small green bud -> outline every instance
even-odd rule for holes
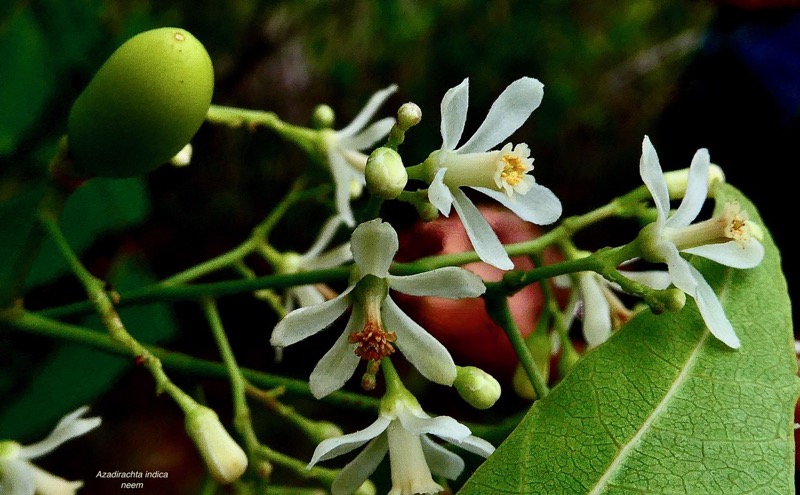
[[[226,430],[220,421],[216,413],[208,407],[199,405],[186,413],[185,426],[188,435],[194,442],[212,478],[220,484],[229,484],[239,479],[246,470],[248,463],[247,456]]]
[[[422,116],[420,107],[413,102],[409,102],[404,104],[399,108],[397,125],[404,131],[418,124],[421,120]]]
[[[677,311],[681,310],[684,306],[686,301],[686,294],[681,290],[675,287],[668,289],[664,292],[667,297],[664,298],[665,306],[668,311]]]
[[[393,199],[397,198],[406,186],[408,179],[408,175],[399,154],[390,148],[382,147],[375,150],[368,158],[365,171],[365,178],[368,191],[373,195],[383,199]]]
[[[579,361],[581,357],[572,347],[562,347],[562,351],[558,361],[558,370],[559,376],[563,379],[574,366]]]
[[[498,381],[488,373],[476,367],[470,366],[466,367],[457,367],[457,375],[454,385],[460,396],[473,407],[477,409],[487,409],[496,403],[501,394],[501,387]]]
[[[335,120],[335,114],[332,108],[324,103],[315,107],[312,114],[311,120],[312,126],[316,129],[328,129],[333,127]]]

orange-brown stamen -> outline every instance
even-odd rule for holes
[[[392,354],[395,350],[392,344],[397,338],[395,333],[385,331],[380,324],[372,322],[367,322],[363,330],[359,332],[351,333],[348,338],[348,342],[357,346],[353,352],[362,359],[378,361]]]

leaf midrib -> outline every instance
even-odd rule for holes
[[[680,373],[665,395],[653,411],[642,424],[634,435],[622,446],[613,460],[602,476],[587,495],[596,495],[601,493],[606,487],[608,482],[625,460],[632,449],[638,445],[640,439],[649,431],[650,427],[665,409],[667,405],[689,377],[691,376],[691,371],[697,358],[710,334],[710,332],[706,329],[703,335],[687,360]]]

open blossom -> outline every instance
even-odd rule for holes
[[[468,106],[468,79],[447,91],[441,103],[441,131],[443,142],[441,149],[432,153],[425,162],[427,175],[429,200],[445,216],[449,215],[450,209],[454,206],[466,229],[476,253],[486,262],[504,270],[513,269],[513,264],[497,237],[479,211],[460,187],[469,187],[499,202],[524,220],[541,225],[551,224],[560,217],[562,210],[561,202],[549,189],[536,183],[533,176],[528,173],[534,169],[529,147],[524,142],[515,146],[509,143],[498,150],[491,150],[518,129],[539,105],[543,97],[543,85],[536,79],[524,77],[509,85],[494,102],[481,126],[467,142],[457,148],[465,126]]]
[[[739,348],[740,342],[717,296],[699,271],[681,256],[681,252],[701,256],[733,268],[751,268],[757,266],[764,257],[764,249],[754,234],[746,212],[741,210],[737,202],[726,204],[721,214],[704,221],[692,224],[700,212],[708,193],[710,158],[707,149],[701,149],[696,152],[690,166],[688,180],[684,197],[676,211],[670,215],[670,201],[669,190],[655,150],[647,135],[642,143],[642,154],[640,162],[640,174],[652,196],[657,210],[657,220],[644,229],[640,237],[645,256],[650,261],[667,263],[671,283],[695,300],[706,325],[713,335],[732,348]]]
[[[392,487],[388,495],[438,494],[444,489],[431,478],[434,474],[449,479],[456,479],[464,469],[464,461],[456,454],[436,443],[428,435],[434,436],[486,458],[495,450],[489,442],[472,435],[470,429],[448,416],[431,417],[424,412],[414,397],[407,392],[403,394],[390,394],[383,399],[379,418],[365,429],[321,442],[316,449],[308,466],[309,469],[318,463],[352,451],[367,443],[362,452],[343,468],[333,483],[332,490],[333,495],[350,495],[372,474],[388,452],[390,459]]]
[[[351,190],[354,183],[362,187],[365,183],[364,172],[368,156],[361,152],[370,148],[387,135],[395,122],[394,118],[388,117],[367,125],[380,106],[397,90],[397,85],[392,85],[375,93],[351,123],[340,130],[331,130],[323,131],[323,147],[335,184],[336,209],[348,226],[354,226],[355,222],[350,204]]]
[[[65,442],[89,432],[100,425],[102,420],[98,417],[90,418],[80,418],[88,411],[88,406],[84,406],[62,418],[47,438],[39,442],[29,445],[22,445],[12,441],[0,441],[0,495],[73,495],[84,483],[80,481],[68,481],[41,469],[34,465],[30,461],[48,454]]]
[[[458,267],[447,267],[409,276],[389,275],[389,267],[398,249],[398,238],[394,228],[378,219],[360,224],[354,231],[351,238],[351,250],[358,272],[357,280],[346,288],[339,296],[323,303],[294,310],[278,323],[272,333],[271,344],[279,348],[288,346],[317,333],[330,325],[352,306],[352,310],[344,332],[312,371],[309,382],[313,396],[320,398],[338,389],[352,376],[361,359],[376,362],[394,352],[396,346],[423,376],[439,384],[451,386],[456,377],[456,369],[452,358],[444,346],[403,312],[387,293],[389,289],[416,296],[436,296],[448,298],[478,297],[486,290],[479,276]]]
[[[312,270],[335,268],[353,260],[349,242],[325,251],[343,220],[340,216],[333,216],[325,223],[313,245],[305,253],[284,253],[282,262],[277,271],[281,274],[292,274]],[[323,303],[327,299],[325,292],[317,285],[308,285],[294,286],[286,290],[284,307],[287,312],[292,310],[296,307],[305,307]]]

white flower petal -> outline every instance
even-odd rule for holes
[[[475,274],[465,269],[456,267],[444,267],[427,272],[406,276],[397,276],[389,275],[389,287],[403,293],[415,296],[432,296],[452,299],[471,298],[477,297],[483,294],[486,288],[481,278]]]
[[[309,379],[309,384],[312,394],[315,398],[320,399],[341,388],[354,373],[361,359],[354,352],[354,344],[348,343],[348,337],[352,332],[361,330],[364,326],[364,317],[363,312],[358,305],[354,305],[350,319],[345,330],[338,338],[330,350],[322,357],[313,370]]]
[[[690,265],[689,267],[696,279],[698,284],[696,300],[699,309],[705,323],[712,334],[717,338],[728,346],[734,349],[738,349],[741,344],[730,322],[724,312],[724,310],[716,294],[698,270]]]
[[[472,187],[499,202],[517,215],[521,219],[540,225],[548,225],[556,221],[562,215],[562,203],[551,190],[534,182],[530,190],[523,195],[515,194],[510,197],[499,191],[481,187]]]
[[[503,270],[512,270],[514,265],[497,236],[475,205],[459,188],[451,189],[453,195],[454,205],[473,247],[480,258],[487,263]]]
[[[34,475],[35,493],[45,495],[74,495],[83,485],[83,481],[69,481],[63,478],[54,475],[34,465],[30,465]],[[4,495],[6,492],[0,492]]]
[[[354,286],[350,286],[341,294],[335,298],[318,305],[297,309],[291,312],[277,324],[272,333],[270,342],[273,347],[286,347],[317,333],[330,325],[347,310],[351,303],[350,293]]]
[[[670,210],[670,201],[668,188],[664,178],[657,154],[648,136],[645,136],[642,145],[642,153],[640,161],[640,175],[653,198],[658,214],[659,230],[663,227]]]
[[[351,237],[351,248],[353,256],[361,277],[371,274],[384,279],[387,275],[389,267],[399,247],[399,243],[397,233],[391,225],[378,218],[361,224],[355,229]]]
[[[668,272],[661,270],[628,271],[623,270],[619,270],[619,273],[627,278],[651,288],[661,290],[666,289],[672,283]],[[616,289],[614,290],[623,291],[616,284],[610,284]]]
[[[430,468],[432,474],[436,476],[441,476],[445,478],[454,480],[464,471],[465,463],[461,457],[435,442],[426,436],[421,437],[423,452],[427,463]]]
[[[0,460],[0,494],[5,495],[34,495],[35,489],[35,476],[32,464],[22,460],[16,459],[9,459],[5,460]]]
[[[443,168],[438,170],[430,184],[428,190],[428,199],[444,216],[448,217],[453,203],[453,196],[449,188],[444,182],[444,176],[448,169]]]
[[[338,213],[346,224],[350,227],[355,226],[355,221],[350,203],[350,189],[353,178],[357,175],[350,167],[346,160],[338,150],[329,148],[327,155],[332,176],[334,181],[335,189],[336,208]]]
[[[688,226],[699,214],[707,197],[708,189],[708,179],[710,163],[710,157],[707,149],[699,149],[695,154],[690,166],[686,192],[678,208],[666,222],[666,226],[675,228]]]
[[[397,338],[395,344],[414,367],[424,376],[433,382],[448,386],[452,385],[456,377],[456,367],[450,354],[442,344],[404,313],[388,295],[382,305],[382,317],[387,330],[396,334]]]
[[[350,242],[347,242],[322,254],[311,260],[309,260],[303,265],[307,270],[326,269],[340,266],[352,261],[352,251]]]
[[[492,454],[495,450],[495,447],[489,442],[473,435],[470,436],[458,443],[455,444],[463,449],[475,454],[479,455],[485,458]]]
[[[523,77],[510,84],[499,96],[492,105],[484,121],[475,133],[457,152],[462,153],[483,152],[491,149],[507,138],[521,126],[541,103],[543,96],[543,84],[535,78]]]
[[[350,124],[336,133],[342,137],[349,137],[354,135],[366,126],[367,122],[372,118],[379,108],[397,89],[397,85],[393,84],[373,94],[363,108]]]
[[[404,429],[416,435],[432,434],[443,439],[456,443],[466,438],[472,434],[469,428],[448,416],[443,416],[431,417],[421,411],[416,414],[410,409],[405,407],[401,407],[396,410],[397,417]]]
[[[594,347],[599,345],[606,341],[610,337],[612,326],[609,304],[598,282],[594,273],[584,273],[578,274],[579,286],[583,300],[584,309],[583,314],[583,333],[586,340],[590,347]]]
[[[382,434],[393,420],[385,416],[381,415],[372,424],[365,428],[349,434],[324,440],[317,446],[310,462],[307,467],[308,470],[319,462],[333,458],[351,451],[357,448]]]
[[[717,262],[723,265],[734,268],[743,269],[752,268],[760,264],[764,256],[764,249],[760,242],[755,239],[750,239],[742,245],[734,241],[718,244],[710,244],[684,250],[686,253],[698,255]]]
[[[343,221],[341,217],[336,215],[328,219],[323,225],[313,245],[304,253],[300,257],[305,261],[309,261],[318,256],[330,243],[336,234]]]
[[[697,282],[691,273],[691,264],[682,257],[675,245],[668,242],[664,242],[659,245],[659,249],[665,256],[668,267],[670,278],[673,284],[688,295],[693,297],[697,289]]]
[[[388,135],[396,120],[391,117],[387,117],[373,123],[361,132],[354,136],[340,139],[340,147],[362,151],[370,149],[376,144]]]
[[[369,477],[376,469],[385,456],[388,451],[388,442],[386,433],[382,433],[375,438],[349,463],[343,468],[332,484],[331,490],[333,495],[352,495]]]
[[[300,307],[304,307],[315,306],[324,303],[326,299],[314,285],[304,285],[290,288],[288,291],[289,296],[296,299]]]
[[[83,406],[62,418],[46,439],[39,442],[21,447],[18,453],[19,457],[25,459],[34,459],[50,452],[62,444],[76,437],[83,435],[89,431],[98,427],[101,423],[101,418],[97,417],[89,418],[79,418],[88,411],[89,406]]]
[[[456,147],[461,138],[465,125],[468,107],[468,98],[469,86],[468,77],[458,85],[448,90],[443,97],[441,104],[441,119],[440,128],[443,141],[442,149],[450,151]]]

